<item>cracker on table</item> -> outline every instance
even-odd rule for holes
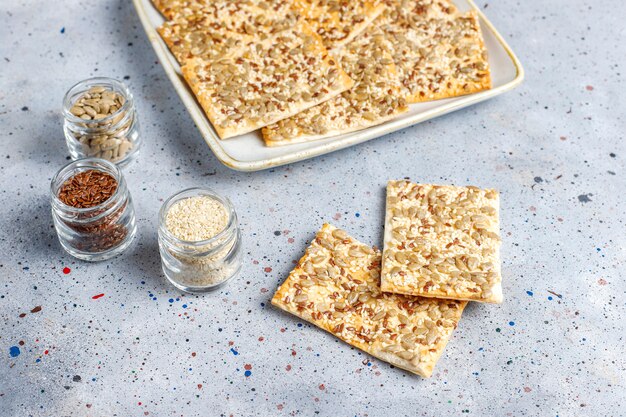
[[[387,189],[385,229],[381,279],[381,289],[386,292],[459,300],[465,300],[498,303],[502,303],[499,224],[499,195],[497,191],[469,186],[464,187],[415,184],[404,180],[388,182]]]
[[[385,4],[377,0],[293,0],[294,7],[323,39],[325,46],[329,49],[337,48],[348,43],[369,26],[386,8]]]
[[[393,2],[381,18],[381,28],[394,47],[394,61],[408,102],[413,103],[453,97],[473,93],[491,88],[491,80],[487,53],[481,32],[477,13],[473,11],[461,14],[451,2],[442,0],[407,0]]]
[[[347,235],[345,231],[325,224],[287,279],[278,289],[272,299],[272,304],[331,333],[347,343],[396,366],[425,377],[431,376],[435,365],[458,323],[466,303],[462,301],[440,300],[382,293],[379,286],[381,256],[379,251],[361,243]]]
[[[188,60],[182,68],[183,74],[219,135],[223,139],[243,134],[277,122],[332,98],[352,87],[353,81],[339,66],[335,59],[330,56],[319,38],[306,23],[300,21],[292,28],[260,42],[255,42],[244,48],[211,62],[196,58]]]
[[[275,34],[293,27],[297,22],[298,18],[297,14],[291,7],[289,3],[283,0],[239,0],[235,1],[221,0],[208,3],[204,1],[187,2],[196,5],[169,21],[164,22],[157,30],[179,63],[183,65],[185,60],[196,57],[211,60],[236,50],[252,43],[266,39]]]
[[[400,87],[388,44],[380,30],[373,28],[367,30],[343,48],[335,53],[340,65],[355,82],[351,89],[332,99],[293,116],[266,127],[262,131],[266,146],[277,146],[310,141],[347,133],[384,123],[409,109],[400,94]]]

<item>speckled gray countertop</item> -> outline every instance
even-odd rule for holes
[[[625,394],[626,234],[626,159],[624,2],[570,0],[519,2],[507,0],[480,4],[518,54],[528,74],[522,87],[493,100],[352,148],[301,163],[257,173],[239,173],[223,167],[209,151],[158,63],[131,4],[126,1],[8,1],[0,3],[0,281],[0,416],[432,416],[455,415],[494,416],[626,416]],[[268,305],[269,299],[322,223],[329,221],[367,243],[381,245],[384,185],[388,179],[404,177],[423,182],[480,185],[501,190],[505,303],[501,305],[470,305],[432,377],[426,380],[395,369]],[[136,205],[139,229],[135,245],[120,258],[96,264],[76,261],[62,251],[52,226],[48,197],[50,177],[68,160],[59,115],[63,94],[73,83],[94,75],[124,79],[136,96],[145,141],[139,159],[124,171]],[[156,240],[157,213],[164,198],[181,189],[201,184],[232,198],[242,221],[245,262],[240,276],[218,293],[203,296],[185,295],[163,282]]]

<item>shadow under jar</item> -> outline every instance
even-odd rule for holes
[[[193,188],[177,193],[164,202],[159,214],[159,223],[158,238],[163,271],[166,277],[174,286],[183,291],[190,292],[205,292],[213,290],[223,285],[238,273],[242,265],[241,252],[241,234],[238,223],[237,215],[230,201],[209,189]],[[196,241],[190,240],[183,240],[168,229],[168,214],[172,208],[188,199],[207,199],[222,207],[226,217],[223,229],[210,238]],[[204,214],[210,216],[214,214],[205,211]]]
[[[126,165],[135,158],[141,144],[139,125],[132,94],[124,84],[111,78],[99,77],[82,81],[73,86],[66,94],[63,101],[64,131],[67,146],[73,160],[89,157],[101,158],[122,166]]]
[[[119,168],[110,162],[96,158],[86,158],[69,163],[56,174],[51,183],[51,200],[53,220],[61,245],[72,256],[87,261],[99,261],[109,259],[123,252],[131,244],[136,232],[136,223],[133,203],[124,178]],[[95,205],[88,204],[90,199],[103,193],[94,187],[104,184],[110,191],[114,183],[115,189],[107,198]],[[71,199],[61,195],[70,186],[81,191],[75,193],[76,197]],[[87,176],[98,176],[98,185],[92,187]],[[72,200],[77,201],[82,204],[67,204]]]

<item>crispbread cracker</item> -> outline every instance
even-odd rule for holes
[[[266,146],[277,146],[320,139],[355,131],[380,124],[408,110],[406,102],[400,95],[400,87],[388,44],[380,30],[373,28],[366,31],[335,54],[340,65],[355,82],[353,88],[332,99],[293,116],[266,127],[262,131]]]
[[[290,14],[296,14],[292,11],[291,2],[286,0],[157,0],[152,0],[153,4],[166,19],[171,20],[199,14],[211,15],[213,21],[210,28],[215,29],[216,27],[225,28],[236,33],[252,35],[258,32],[263,32],[266,28],[274,26],[278,31],[288,28],[288,26],[280,26],[280,22]]]
[[[178,11],[170,21],[167,21],[157,30],[173,54],[182,66],[187,59],[198,57],[208,61],[226,54],[231,53],[252,43],[261,41],[275,34],[293,27],[297,22],[298,18],[297,14],[285,0],[221,0],[210,2],[196,0],[184,2],[186,7]]]
[[[385,10],[385,6],[381,1],[359,0],[294,0],[293,5],[322,38],[326,47],[332,49],[347,44],[360,33]]]
[[[182,68],[183,74],[219,135],[223,139],[247,133],[286,118],[334,97],[352,87],[353,82],[322,45],[321,40],[306,23],[300,21],[292,28],[211,62],[195,58],[187,61]]]
[[[205,16],[199,14],[197,19],[191,16],[184,19],[177,19],[166,22],[157,29],[162,38],[178,62],[182,65],[189,59],[196,58],[201,58],[205,60],[210,61],[231,52],[249,45],[254,42],[254,37],[225,31],[210,31],[206,29]]]
[[[431,376],[433,369],[453,331],[457,326],[466,302],[430,299],[382,293],[379,286],[381,252],[350,238],[346,232],[330,225],[325,224],[287,279],[279,288],[272,299],[272,304],[309,322],[333,334],[340,339],[370,354],[396,366],[425,377]]]
[[[396,1],[381,17],[381,28],[394,47],[394,59],[407,101],[413,103],[453,97],[480,91],[491,88],[491,81],[487,53],[480,29],[477,12],[473,11],[462,14],[448,1],[420,0]]]
[[[499,225],[499,196],[496,190],[488,189],[484,190],[476,187],[463,187],[414,184],[408,181],[388,181],[387,191],[384,247],[381,278],[381,290],[387,292],[459,300],[465,300],[498,303],[502,302]]]
[[[206,4],[206,0],[152,0],[152,2],[155,7],[166,19],[171,20],[183,14],[190,13],[205,6]]]

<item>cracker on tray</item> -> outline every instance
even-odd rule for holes
[[[255,42],[265,39],[279,32],[292,28],[297,22],[298,18],[297,14],[291,7],[289,3],[283,0],[246,0],[222,0],[210,2],[196,0],[188,3],[194,3],[195,7],[186,9],[185,13],[181,12],[176,17],[159,27],[158,31],[169,48],[181,65],[188,59],[196,57],[211,60]]]
[[[291,2],[286,0],[163,0],[152,0],[155,7],[166,19],[171,20],[201,13],[211,15],[214,24],[223,23],[235,32],[251,34],[259,29],[254,27],[267,27],[274,21],[278,21],[292,12]]]
[[[408,102],[413,103],[453,97],[473,93],[491,88],[491,80],[487,53],[482,36],[477,13],[473,11],[461,14],[451,2],[442,0],[406,0],[396,2],[388,8],[381,20],[381,28],[394,47],[394,59]]]
[[[326,47],[332,49],[347,44],[373,22],[386,8],[385,4],[378,0],[293,0],[294,6],[322,38]]]
[[[184,19],[177,19],[166,22],[157,29],[162,38],[178,62],[183,65],[187,59],[196,58],[201,58],[205,60],[212,60],[244,46],[251,44],[255,39],[251,36],[238,34],[226,31],[211,31],[207,30],[206,15],[189,16]]]
[[[277,146],[316,140],[355,131],[380,124],[408,110],[406,102],[400,95],[400,86],[388,43],[380,30],[374,28],[367,30],[335,54],[341,66],[355,82],[353,88],[332,99],[293,116],[266,127],[262,131],[266,146]]]
[[[205,6],[206,1],[202,0],[151,0],[154,6],[166,19],[171,20],[183,14],[192,12]]]
[[[404,180],[388,182],[387,189],[385,229],[381,279],[381,291],[429,297],[497,303],[502,303],[499,225],[499,196],[496,190],[464,187],[415,184]]]
[[[182,68],[183,74],[219,135],[223,139],[247,133],[286,118],[334,97],[352,87],[353,81],[339,66],[335,59],[330,56],[318,37],[305,22],[300,21],[291,29],[210,62],[195,58],[187,61]]]
[[[325,224],[310,245],[296,267],[276,292],[272,300],[274,305],[331,333],[347,343],[396,366],[425,377],[431,376],[435,365],[458,323],[466,303],[462,301],[440,300],[382,293],[379,286],[381,256],[379,251],[361,243],[347,235],[345,231]]]

